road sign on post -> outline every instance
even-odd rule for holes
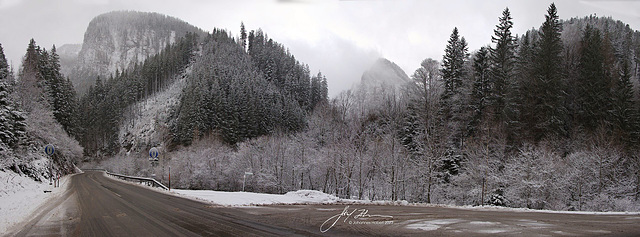
[[[52,156],[54,154],[55,150],[54,146],[51,144],[49,144],[45,146],[45,152],[48,156]],[[48,185],[52,185],[53,179],[53,160],[51,160],[50,163],[50,184]]]
[[[245,190],[245,186],[246,176],[249,175],[253,175],[253,173],[251,172],[246,172],[244,173],[243,182],[243,187],[242,191],[244,192]]]

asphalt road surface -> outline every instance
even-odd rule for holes
[[[640,236],[640,215],[598,215],[472,210],[436,207],[401,206],[351,205],[285,205],[229,208],[178,197],[159,191],[106,177],[103,172],[87,172],[72,177],[67,191],[33,215],[31,219],[7,236],[484,236],[504,235],[509,236]]]

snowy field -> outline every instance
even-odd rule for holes
[[[48,180],[42,183],[25,176],[21,176],[11,171],[0,171],[0,233],[6,233],[8,229],[12,227],[16,224],[28,219],[32,213],[50,201],[60,196],[67,188],[71,176],[66,176],[60,179],[60,187],[56,188],[49,184]],[[45,190],[50,192],[45,194]]]

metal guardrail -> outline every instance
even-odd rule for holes
[[[147,178],[141,177],[131,176],[114,173],[112,173],[104,169],[82,169],[84,170],[99,171],[103,171],[107,174],[118,178],[127,181],[131,181],[138,182],[141,184],[145,184],[149,186],[162,188],[166,190],[168,190],[168,188],[164,185],[156,180],[151,178]]]

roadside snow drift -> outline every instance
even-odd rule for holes
[[[201,190],[178,190],[180,189],[171,191],[181,195],[195,198],[201,200],[208,201],[217,204],[227,206],[267,205],[274,204],[320,204],[335,203],[341,200],[333,195],[326,194],[319,191],[311,190],[301,190],[289,192],[285,194],[269,194],[245,192],[230,192]]]
[[[53,185],[49,185],[48,180],[44,182],[38,182],[28,177],[9,171],[0,171],[0,233],[7,233],[7,230],[16,224],[26,220],[36,210],[42,205],[50,200],[59,196],[66,188],[70,176],[63,177],[60,181],[61,187],[54,188]],[[44,190],[52,192],[45,193]]]

